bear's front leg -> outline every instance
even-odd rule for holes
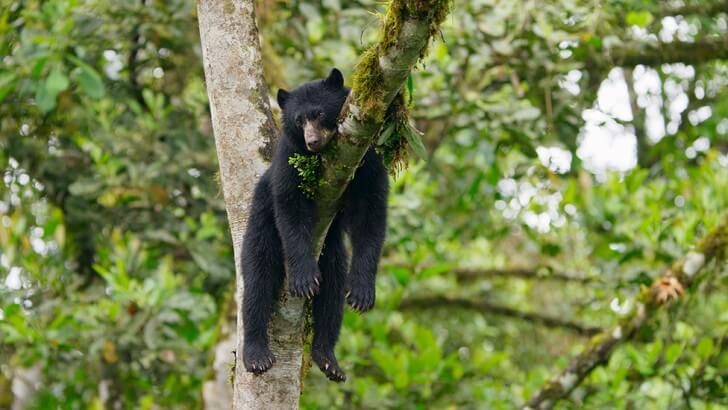
[[[347,281],[347,302],[351,307],[360,312],[366,312],[374,307],[375,299],[375,288],[376,274],[384,240],[386,225],[386,201],[377,201],[365,210],[360,210],[358,214],[353,216],[350,222],[350,233],[353,253],[350,272]]]
[[[295,296],[311,298],[319,292],[321,281],[321,274],[314,253],[312,233],[315,223],[315,216],[316,212],[314,202],[302,195],[297,186],[291,184],[295,179],[283,186],[273,187],[278,190],[274,196],[275,221],[282,243],[290,293]]]
[[[387,174],[378,155],[371,149],[365,157],[363,166],[358,169],[354,179],[348,189],[348,201],[345,213],[353,251],[350,271],[347,282],[347,302],[351,307],[360,312],[366,312],[374,306],[375,300],[375,280],[385,236],[388,187]]]

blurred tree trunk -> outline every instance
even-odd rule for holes
[[[225,300],[221,303],[217,340],[212,356],[212,361],[209,365],[208,373],[203,384],[202,396],[203,408],[208,410],[231,409],[233,401],[233,391],[232,384],[235,360],[236,342],[236,327],[237,305],[233,292],[226,292]]]
[[[13,370],[12,378],[11,391],[13,396],[11,410],[21,410],[28,407],[40,385],[42,378],[42,364],[37,362],[29,368],[19,366]]]
[[[247,212],[255,184],[267,167],[262,158],[270,152],[275,133],[262,72],[261,54],[252,0],[198,0],[198,14],[205,75],[220,169],[221,180],[232,236],[236,262],[237,292],[236,299],[240,305],[243,286],[240,269],[241,244],[247,221]],[[368,50],[357,66],[351,94],[343,108],[337,136],[322,155],[322,183],[317,193],[317,222],[314,232],[314,242],[319,253],[329,226],[339,207],[339,200],[364,155],[374,142],[383,124],[387,108],[400,91],[411,69],[424,54],[431,37],[439,32],[439,25],[449,12],[450,0],[412,2],[393,0],[389,5],[379,42]],[[282,291],[270,328],[271,348],[277,363],[263,375],[255,376],[245,371],[241,359],[236,359],[233,401],[235,410],[268,408],[281,409],[297,408],[305,369],[303,365],[304,325],[304,301],[300,298],[294,298]],[[242,319],[239,314],[237,353],[243,352]]]
[[[648,156],[650,147],[646,130],[646,119],[644,111],[638,106],[638,97],[634,85],[634,75],[632,67],[623,69],[623,76],[627,87],[628,95],[632,117],[632,124],[636,139],[637,155],[638,165],[643,168],[649,168]]]

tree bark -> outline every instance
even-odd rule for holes
[[[260,152],[270,152],[275,133],[262,74],[261,55],[252,0],[198,0],[198,12],[204,67],[223,190],[235,252],[237,287],[236,300],[240,302],[243,288],[240,272],[240,248],[247,220],[247,212],[255,184],[266,168]],[[390,2],[379,42],[365,54],[357,67],[351,94],[344,107],[338,133],[322,155],[322,184],[317,193],[317,224],[314,234],[314,240],[319,253],[329,226],[338,209],[340,198],[364,155],[374,141],[383,122],[386,109],[400,90],[411,69],[424,53],[430,38],[438,32],[440,24],[449,11],[449,0],[417,1],[394,0]],[[271,349],[276,358],[274,367],[259,377],[247,373],[242,365],[242,317],[238,316],[237,364],[235,368],[234,405],[235,410],[269,408],[282,409],[297,408],[303,375],[304,315],[303,299],[290,297],[283,291],[269,330],[271,338]]]
[[[258,33],[254,17],[254,2],[250,0],[199,0],[198,15],[205,76],[220,171],[220,178],[227,211],[234,250],[236,271],[236,300],[241,301],[243,286],[240,269],[241,245],[247,222],[247,213],[255,185],[267,166],[264,157],[271,149],[276,132],[270,111],[267,88],[263,80]],[[271,348],[278,360],[275,367],[264,375],[256,377],[246,372],[239,357],[234,372],[234,405],[236,409],[293,408],[298,406],[303,330],[302,301],[291,298],[284,301],[274,315],[271,325],[272,335]],[[235,351],[242,355],[244,339],[239,331]],[[238,330],[242,325],[242,318],[238,315]]]
[[[645,289],[638,297],[631,301],[632,310],[616,326],[594,337],[584,351],[573,359],[564,371],[547,383],[535,393],[525,406],[523,410],[550,409],[560,400],[566,397],[598,366],[607,362],[618,346],[634,337],[650,317],[664,304],[680,297],[690,285],[694,284],[699,274],[710,262],[723,260],[728,250],[728,213],[723,216],[720,223],[705,236],[695,248],[678,261],[660,278],[655,281],[650,289]]]

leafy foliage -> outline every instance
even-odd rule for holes
[[[321,182],[320,177],[320,168],[321,160],[318,155],[307,156],[299,154],[295,154],[289,158],[288,163],[296,169],[301,178],[301,182],[297,187],[309,198],[313,199]]]

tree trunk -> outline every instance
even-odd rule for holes
[[[237,291],[236,300],[241,301],[243,286],[240,269],[241,245],[247,222],[247,212],[255,185],[267,166],[264,157],[270,152],[276,131],[271,117],[267,88],[263,80],[260,48],[252,0],[199,0],[198,15],[206,83],[220,169],[220,178],[228,216],[235,257]],[[256,377],[244,370],[241,357],[244,341],[239,331],[236,346],[237,364],[234,371],[234,405],[236,409],[297,408],[300,392],[300,379],[302,359],[303,305],[301,300],[288,297],[275,313],[271,326],[271,348],[277,359],[276,365],[264,375]],[[238,329],[242,329],[242,317],[238,316]]]

